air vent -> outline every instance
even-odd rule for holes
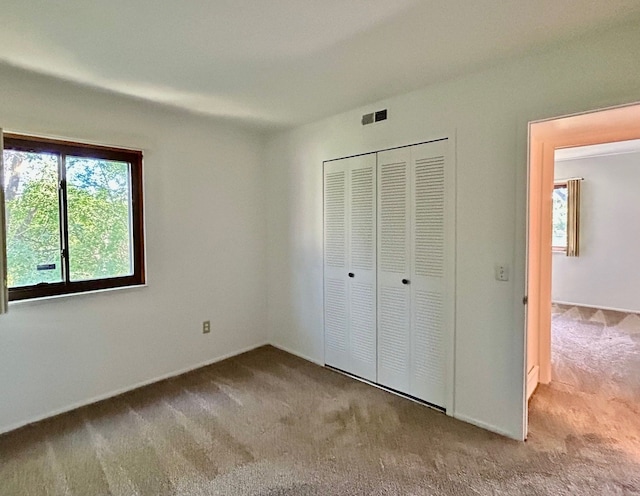
[[[366,125],[371,124],[374,122],[374,113],[370,113],[362,116],[362,125]]]
[[[375,112],[375,122],[377,122],[382,121],[387,119],[387,109],[383,109],[385,110],[382,110]]]
[[[382,110],[362,115],[362,125],[366,125],[385,120],[387,119],[387,108]]]

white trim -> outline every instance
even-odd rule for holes
[[[518,117],[517,134],[517,156],[520,160],[524,159],[522,165],[516,167],[515,189],[516,193],[515,220],[515,237],[513,273],[513,304],[514,328],[521,332],[522,340],[521,344],[522,358],[520,373],[521,389],[521,438],[526,439],[528,432],[528,404],[526,396],[528,361],[528,305],[525,299],[528,295],[529,279],[529,234],[530,214],[529,210],[530,194],[530,174],[531,166],[530,161],[531,135],[530,122],[522,115]]]
[[[458,420],[471,424],[475,426],[495,433],[517,441],[524,441],[524,437],[519,437],[511,433],[497,427],[491,424],[480,421],[468,416],[460,414],[454,414],[453,417]]]
[[[73,293],[67,293],[54,295],[50,295],[36,298],[29,298],[27,299],[10,301],[8,306],[14,307],[34,305],[52,302],[58,300],[62,300],[68,298],[74,298],[74,299],[86,296],[123,291],[132,290],[137,290],[148,287],[147,283],[140,284],[114,287]]]
[[[46,414],[38,416],[0,428],[0,435],[19,429],[28,425],[102,401],[109,399],[140,388],[202,368],[265,346],[270,346],[325,368],[324,364],[317,360],[283,346],[276,344],[265,342],[234,351],[204,362],[147,380],[107,393],[54,410]],[[423,402],[366,380],[343,373],[341,374],[394,395],[409,400],[426,407],[434,409],[444,414],[449,415],[456,419],[518,441],[523,441],[523,439],[495,426],[464,415],[453,413],[449,411],[444,412]]]
[[[447,150],[450,170],[448,190],[445,188],[445,201],[449,202],[448,207],[452,217],[448,220],[453,223],[448,232],[449,239],[445,240],[450,252],[448,262],[451,270],[446,276],[446,295],[448,302],[448,311],[446,328],[448,332],[448,339],[446,353],[447,364],[446,377],[446,400],[445,409],[448,416],[453,416],[455,409],[456,359],[456,352],[457,320],[458,316],[457,309],[457,296],[458,242],[457,232],[458,228],[458,200],[457,196],[458,180],[457,153],[458,149],[457,128],[450,128],[448,135]]]
[[[557,110],[555,110],[553,106],[550,106],[541,113],[547,116],[531,120],[530,118],[528,123],[532,124],[557,120],[569,117],[579,116],[597,113],[601,111],[610,110],[636,106],[640,104],[640,100],[633,100],[632,102],[626,103],[613,103],[608,105],[603,103],[601,107],[586,109],[587,110],[572,111],[569,107],[575,107],[575,105],[569,105],[566,111],[557,114]],[[555,114],[549,118],[549,114]]]
[[[315,364],[324,368],[325,367],[325,363],[319,360],[310,357],[292,349],[282,345],[273,343],[268,343],[273,347],[290,354]]]
[[[559,301],[552,300],[552,304],[562,305],[567,306],[572,306],[588,308],[599,310],[614,311],[618,312],[636,314],[640,314],[640,310],[635,310],[610,307],[594,305],[579,303]]]
[[[527,379],[527,402],[531,397],[535,391],[539,383],[539,365],[535,365],[528,374]]]
[[[31,424],[96,403],[167,379],[179,376],[184,374],[242,354],[267,345],[270,343],[265,343],[254,345],[232,352],[223,355],[213,359],[150,379],[113,391],[96,396],[87,400],[77,402],[42,415],[35,416],[27,420],[18,422],[4,427],[0,427],[0,435],[4,434]]]

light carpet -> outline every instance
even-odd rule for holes
[[[640,315],[636,314],[574,306],[554,305],[552,321],[552,385],[560,387],[565,387],[575,391],[596,395],[604,399],[634,403],[640,403]]]
[[[511,495],[640,494],[640,447],[638,418],[615,404],[609,415],[594,417],[584,396],[569,391],[543,387],[532,400],[530,440],[523,444],[453,419],[441,413],[302,360],[270,347],[265,347],[205,368],[66,414],[0,437],[0,492],[1,496],[28,495],[142,495],[243,495],[260,496],[299,495]],[[608,424],[614,416],[618,425]]]

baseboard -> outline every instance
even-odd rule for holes
[[[553,304],[568,306],[572,306],[588,308],[599,310],[613,311],[625,313],[640,314],[640,310],[635,310],[619,308],[615,307],[599,306],[581,303],[570,302],[560,301],[552,301],[552,305]]]
[[[154,383],[184,374],[256,349],[268,345],[315,364],[324,367],[324,363],[282,345],[265,342],[222,355],[213,359],[202,362],[192,366],[165,374],[148,380],[142,381],[133,385],[100,395],[84,401],[78,402],[50,412],[46,414],[37,416],[24,421],[0,428],[0,435],[7,433],[37,422],[105,400],[109,399]],[[453,417],[459,420],[498,434],[521,442],[523,439],[495,426],[464,415],[454,413]]]
[[[250,346],[239,350],[222,355],[213,359],[209,360],[147,380],[139,382],[131,386],[126,387],[93,397],[87,400],[78,402],[52,411],[46,414],[41,415],[4,427],[0,427],[0,435],[7,433],[37,422],[102,401],[167,379],[179,376],[198,369],[245,353],[269,344],[265,341],[264,343]]]
[[[271,346],[280,350],[308,361],[320,366],[324,367],[326,365],[322,362],[317,360],[303,354],[299,352],[282,345],[273,343],[270,343]]]
[[[484,422],[478,420],[468,416],[461,414],[454,413],[453,417],[458,420],[471,424],[475,426],[517,441],[525,441],[522,437],[506,431],[491,424]]]
[[[539,369],[540,371],[539,365],[535,365],[529,372],[527,376],[527,401],[529,400],[537,387],[539,383]]]

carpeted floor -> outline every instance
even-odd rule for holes
[[[448,417],[440,413],[314,365],[267,346],[204,369],[54,418],[0,437],[0,495],[28,495],[241,495],[264,496],[291,495],[527,495],[640,494],[640,431],[637,411],[633,414],[614,403],[608,414],[593,417],[584,397],[569,390],[543,388],[532,398],[530,439],[525,443],[512,441]]]
[[[592,394],[609,400],[640,403],[640,315],[636,314],[572,306],[554,305],[552,323],[552,371],[553,385],[575,391]]]

